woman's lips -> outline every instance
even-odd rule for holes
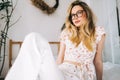
[[[80,20],[78,20],[74,22],[76,23],[76,24],[80,22]]]

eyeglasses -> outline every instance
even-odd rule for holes
[[[83,14],[84,10],[79,10],[75,13],[77,14],[71,14],[71,18],[74,19],[77,17],[78,18],[83,16]]]

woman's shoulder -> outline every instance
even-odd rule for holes
[[[105,30],[103,26],[96,26],[95,29],[97,34],[101,34],[105,33]]]
[[[63,30],[60,35],[60,42],[66,43],[66,39],[67,41],[69,37],[69,33],[65,30]]]
[[[98,30],[104,30],[104,27],[102,26],[96,26],[95,29]]]
[[[104,27],[100,26],[99,26],[95,28],[96,30],[96,41],[99,42],[101,40],[102,36],[102,35],[106,34]]]
[[[68,36],[70,35],[70,32],[68,30],[64,29],[63,31],[62,29],[61,35]]]

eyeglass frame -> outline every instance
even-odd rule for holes
[[[74,14],[72,14],[70,15],[72,20],[76,19],[75,18],[75,17],[79,18],[83,16],[83,12],[86,10],[79,10]],[[81,15],[80,16],[80,14],[81,14]]]

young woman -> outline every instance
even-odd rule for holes
[[[92,11],[86,3],[79,1],[74,1],[70,6],[69,11],[68,9],[68,14],[64,29],[61,34],[60,46],[60,50],[57,61],[58,66],[56,64],[51,51],[50,46],[47,40],[42,37],[39,33],[31,33],[25,37],[25,40],[24,40],[19,53],[14,63],[8,73],[5,79],[6,80],[95,80],[97,76],[97,80],[102,80],[102,67],[103,69],[102,62],[102,51],[104,43],[105,37],[105,33],[103,27],[95,27],[95,25]]]
[[[65,79],[66,80],[96,80],[97,77],[97,80],[102,80],[103,67],[102,60],[102,50],[104,45],[105,37],[105,32],[103,27],[96,27],[93,13],[89,7],[85,2],[79,1],[74,1],[70,6],[68,10],[68,14],[65,25],[66,26],[64,30],[62,31],[61,35],[60,46],[60,50],[59,55],[57,60],[57,64],[60,64],[59,68],[61,69],[64,75]]]

